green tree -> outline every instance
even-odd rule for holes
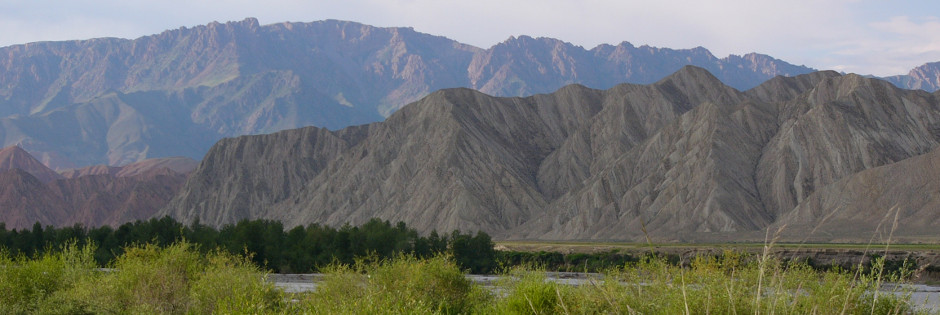
[[[481,231],[477,232],[476,236],[471,236],[471,234],[462,234],[458,231],[454,231],[451,236],[449,249],[455,260],[458,266],[472,273],[482,274],[483,273],[490,273],[496,269],[496,254],[493,243],[489,235]]]

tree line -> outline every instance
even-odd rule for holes
[[[497,256],[491,237],[482,231],[475,234],[456,231],[440,234],[435,231],[424,237],[401,221],[394,225],[387,221],[373,219],[360,226],[345,225],[338,228],[314,224],[286,229],[281,222],[270,220],[242,220],[235,224],[225,225],[218,229],[196,222],[185,225],[169,217],[127,223],[115,228],[108,226],[89,228],[79,225],[58,228],[35,223],[31,229],[7,230],[4,223],[0,223],[0,250],[7,250],[9,254],[35,257],[47,251],[60,248],[69,242],[75,242],[80,246],[90,243],[96,244],[95,259],[99,266],[106,267],[130,245],[148,243],[163,247],[184,240],[197,245],[204,252],[220,250],[235,254],[247,254],[255,264],[268,270],[281,273],[296,273],[317,272],[320,268],[333,264],[355,264],[357,260],[383,260],[405,255],[425,258],[448,253],[463,270],[473,273],[493,273],[497,267]]]
[[[404,255],[426,258],[441,254],[449,254],[464,271],[475,273],[491,273],[518,265],[550,271],[598,272],[638,261],[638,257],[616,251],[588,254],[578,253],[495,251],[491,237],[482,231],[474,234],[455,231],[448,233],[432,232],[424,237],[401,221],[394,225],[387,221],[373,219],[360,226],[345,225],[338,228],[315,224],[286,229],[281,222],[270,220],[242,220],[235,224],[225,225],[218,229],[196,222],[186,225],[168,217],[127,223],[115,228],[108,226],[88,228],[78,224],[66,227],[43,226],[37,222],[31,229],[9,230],[0,222],[0,248],[15,256],[37,257],[47,251],[59,249],[69,242],[76,242],[80,247],[92,242],[96,247],[94,257],[99,267],[106,267],[124,252],[124,248],[136,244],[152,244],[164,247],[183,240],[197,245],[201,251],[222,250],[232,254],[248,255],[257,266],[277,273],[296,273],[319,272],[321,268],[335,263],[351,265],[358,260],[382,260]]]

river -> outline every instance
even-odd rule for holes
[[[940,286],[918,284],[898,286],[893,284],[887,284],[882,287],[881,293],[900,294],[907,289],[911,291],[911,301],[918,310],[926,310],[932,312],[940,312]],[[291,293],[309,292],[315,290],[318,282],[323,279],[324,274],[270,274],[268,280],[286,292]],[[549,280],[568,285],[583,285],[603,278],[602,274],[588,273],[547,272],[545,277]],[[467,275],[468,279],[480,285],[494,288],[501,276],[491,275]]]

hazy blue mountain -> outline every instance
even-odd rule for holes
[[[604,90],[620,83],[652,83],[688,64],[705,68],[726,84],[743,91],[777,75],[797,75],[813,70],[757,54],[717,58],[703,48],[677,50],[622,43],[616,46],[602,45],[589,50],[555,39],[519,36],[485,49],[462,44],[446,38],[420,33],[410,28],[381,28],[350,22],[330,20],[307,23],[282,23],[261,26],[255,18],[242,21],[176,29],[131,40],[109,38],[75,41],[31,43],[0,48],[0,146],[19,145],[49,166],[60,169],[99,164],[120,165],[152,157],[183,156],[200,159],[211,145],[223,137],[265,133],[311,125],[333,129],[379,121],[405,105],[442,88],[467,87],[498,96],[518,96],[551,92],[573,82]]]
[[[897,86],[908,89],[920,89],[932,92],[940,89],[940,62],[930,62],[913,69],[906,75],[900,75],[883,78]]]

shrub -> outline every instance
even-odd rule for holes
[[[547,314],[566,313],[583,314],[606,313],[635,314],[752,314],[759,313],[812,314],[904,314],[913,312],[909,294],[884,293],[878,290],[884,282],[903,282],[910,273],[910,266],[892,267],[879,258],[867,269],[859,268],[850,273],[837,269],[820,273],[805,263],[785,261],[769,256],[754,259],[730,252],[720,257],[700,256],[685,265],[675,264],[667,258],[649,256],[605,272],[603,278],[587,280],[576,286],[549,281],[544,271],[511,270],[493,287],[478,286],[467,278],[453,257],[439,255],[424,259],[404,254],[390,261],[374,256],[362,258],[350,266],[338,263],[327,268],[327,274],[314,292],[289,296],[265,281],[266,274],[248,257],[237,256],[218,250],[203,253],[194,245],[182,241],[165,247],[146,245],[127,247],[107,272],[95,269],[94,246],[79,247],[74,242],[57,250],[47,250],[31,258],[0,251],[0,314],[268,314],[272,313],[383,314]]]
[[[501,298],[496,306],[489,312],[507,314],[548,314],[567,313],[564,299],[568,292],[568,288],[546,279],[544,272],[536,271],[516,270],[510,273],[508,280],[504,280],[503,285],[507,290],[506,296]]]
[[[96,276],[87,277],[55,298],[61,305],[73,305],[60,311],[63,313],[132,314],[197,314],[266,313],[278,311],[283,307],[283,293],[265,281],[265,275],[246,258],[237,257],[220,251],[214,251],[204,255],[189,243],[181,242],[164,247],[145,245],[126,248],[125,253],[117,258],[112,270]]]
[[[95,264],[93,256],[94,246],[79,247],[72,241],[56,251],[49,250],[35,258],[30,259],[22,255],[13,258],[5,251],[0,251],[0,313],[7,314],[22,314],[39,312],[44,309],[62,308],[67,306],[55,302],[58,298],[51,298],[61,291],[70,289],[83,279],[93,276]]]
[[[458,266],[449,257],[441,255],[426,259],[419,259],[412,256],[402,256],[393,260],[375,263],[359,263],[353,266],[343,265],[335,265],[329,268],[326,277],[318,286],[317,290],[308,296],[304,305],[307,309],[325,313],[344,313],[373,314],[377,313],[410,314],[422,313],[427,314],[461,314],[471,312],[475,306],[483,305],[490,297],[481,287],[473,285],[465,276]]]
[[[261,313],[274,311],[283,307],[284,298],[282,292],[266,281],[266,275],[253,264],[249,258],[235,256],[221,251],[211,252],[207,259],[207,266],[201,276],[193,282],[190,292],[190,296],[193,300],[193,306],[191,310],[202,314],[216,313],[221,314],[244,313]]]

